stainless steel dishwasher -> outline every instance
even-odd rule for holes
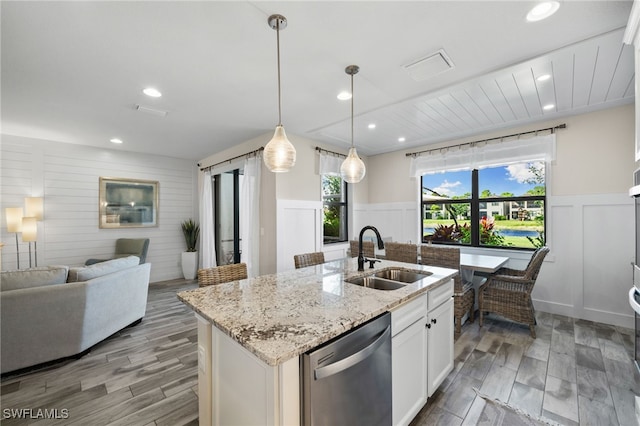
[[[303,355],[301,372],[303,393],[301,414],[304,425],[352,426],[357,425],[392,425],[391,338],[391,313],[386,313]]]

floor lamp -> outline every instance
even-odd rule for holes
[[[22,226],[23,208],[19,207],[12,208],[6,208],[5,213],[7,225],[7,232],[11,233],[15,233],[16,245],[17,269],[20,269],[19,254],[18,233],[22,232]]]
[[[37,228],[37,221],[36,217],[22,217],[22,240],[29,243],[29,267],[32,268],[31,246],[31,242],[34,242],[35,258],[35,266],[37,267]]]
[[[30,243],[32,240],[34,244],[35,266],[37,267],[37,222],[43,220],[44,216],[44,201],[43,197],[27,197],[25,200],[25,218],[22,219],[33,218],[33,225],[29,219],[29,226],[33,227],[33,233],[27,237],[32,239],[25,239],[25,226],[23,220],[23,241],[29,241],[29,249],[31,250]],[[30,261],[31,259],[31,251],[30,252]]]

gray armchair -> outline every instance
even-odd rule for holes
[[[149,243],[149,238],[143,238],[133,239],[125,238],[121,238],[116,240],[115,254],[113,258],[127,257],[132,255],[140,258],[140,264],[145,264]],[[94,258],[86,260],[85,265],[90,265],[112,259],[92,259]]]

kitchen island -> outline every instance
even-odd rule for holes
[[[299,356],[304,353],[386,312],[392,311],[412,300],[443,285],[451,285],[451,278],[459,272],[450,269],[388,261],[377,263],[373,269],[357,272],[357,258],[348,258],[306,268],[182,292],[177,297],[194,310],[198,320],[198,350],[200,417],[201,424],[300,424],[300,389]],[[386,291],[362,287],[344,281],[390,268],[396,268],[425,272],[429,276],[419,281],[391,291]]]

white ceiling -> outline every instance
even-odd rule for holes
[[[622,45],[622,35],[631,9],[632,1],[563,1],[558,12],[547,20],[529,24],[524,17],[535,1],[471,1],[241,2],[83,2],[1,2],[1,121],[2,133],[198,160],[265,133],[273,132],[277,119],[276,33],[267,24],[268,15],[279,13],[287,17],[288,27],[281,32],[282,100],[283,125],[295,146],[295,134],[346,149],[350,142],[350,101],[338,101],[337,92],[349,89],[350,79],[343,69],[352,63],[361,66],[355,78],[355,144],[361,154],[368,155],[404,149],[633,102],[634,78],[632,47]],[[403,67],[442,49],[451,60],[453,68],[419,82]],[[156,86],[164,95],[154,100],[141,93],[146,86]],[[136,111],[137,104],[168,113],[163,117]],[[553,76],[544,83],[534,79],[545,72]],[[125,140],[119,147],[108,141],[115,136]],[[373,131],[366,128],[372,121],[378,126]],[[549,111],[541,109],[545,104],[556,105]]]

